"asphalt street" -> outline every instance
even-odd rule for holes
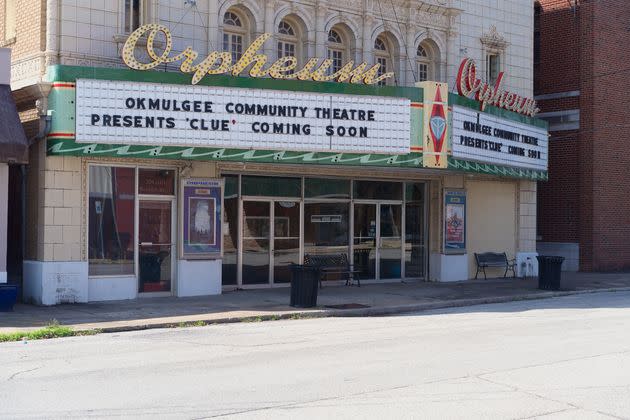
[[[337,318],[260,322],[123,333],[28,342],[0,343],[0,418],[74,418],[99,417],[158,418],[349,418],[396,419],[415,418],[516,419],[587,419],[630,418],[630,292],[584,294],[551,299],[459,308],[399,316],[368,318]]]

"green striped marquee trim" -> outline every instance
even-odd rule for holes
[[[364,154],[316,152],[304,152],[265,150],[251,150],[220,148],[181,147],[171,146],[142,146],[91,144],[79,144],[69,139],[48,139],[48,154],[53,155],[107,157],[150,158],[210,161],[216,160],[227,161],[271,163],[327,164],[342,165],[387,166],[400,167],[422,167],[422,153],[412,153],[405,155]]]
[[[450,170],[476,173],[507,177],[529,179],[537,181],[548,181],[548,175],[547,171],[541,171],[504,166],[468,161],[454,158],[450,155],[448,158],[448,169]]]
[[[52,155],[132,158],[184,159],[203,161],[226,161],[269,163],[368,166],[422,168],[422,153],[412,153],[405,155],[362,154],[315,152],[296,152],[288,151],[256,150],[163,146],[140,146],[92,144],[79,144],[70,139],[48,139],[48,153]],[[534,180],[547,180],[547,172],[523,169],[466,161],[448,157],[449,168],[443,172],[451,170]]]

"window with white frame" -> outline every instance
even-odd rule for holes
[[[486,56],[486,79],[489,84],[493,84],[497,81],[499,74],[501,71],[501,63],[500,54],[496,53],[487,53]]]
[[[337,30],[331,29],[328,34],[328,41],[327,58],[333,60],[330,69],[330,73],[335,73],[341,69],[345,60],[345,52],[344,41],[341,35]]]
[[[391,66],[389,56],[389,50],[386,41],[380,36],[376,38],[374,45],[374,59],[376,64],[380,64],[377,73],[377,77],[379,77],[390,71]],[[387,79],[378,81],[378,86],[383,86],[387,84]]]
[[[124,0],[123,7],[124,7],[123,12],[123,27],[125,33],[130,33],[134,31],[144,23],[145,17],[144,9],[143,5],[144,1],[142,0]]]
[[[417,49],[417,79],[419,82],[429,80],[432,75],[430,74],[431,58],[427,50],[423,45],[419,45]]]
[[[223,50],[231,53],[233,64],[241,58],[243,51],[244,39],[247,32],[242,18],[238,14],[228,10],[224,15],[223,20]]]
[[[287,56],[292,56],[297,58],[297,54],[296,54],[298,42],[298,38],[297,33],[293,25],[285,20],[283,20],[279,23],[278,28],[277,57],[280,58]]]

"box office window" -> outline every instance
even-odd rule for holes
[[[88,245],[89,275],[134,275],[134,238],[135,222],[134,218],[135,204],[135,168],[95,166],[89,168],[89,208]]]

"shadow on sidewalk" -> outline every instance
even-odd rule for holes
[[[286,316],[296,312],[329,312],[327,316],[353,316],[370,315],[369,310],[374,311],[374,315],[400,312],[418,310],[430,310],[434,308],[459,307],[448,311],[458,312],[493,311],[493,307],[489,305],[460,307],[465,304],[491,303],[493,299],[502,301],[528,299],[548,296],[549,292],[537,289],[537,279],[500,278],[494,279],[447,283],[414,282],[408,283],[369,284],[363,283],[362,287],[326,286],[320,290],[317,309],[300,309],[289,307],[289,287],[226,292],[222,295],[190,298],[166,297],[82,304],[69,304],[47,307],[17,304],[14,312],[0,314],[0,332],[46,326],[53,318],[61,324],[81,328],[100,328],[129,325],[140,327],[153,324],[182,323],[202,320],[206,322],[225,322],[231,319],[276,315]],[[563,273],[563,289],[577,291],[630,288],[630,273]],[[530,299],[513,306],[514,311],[525,310],[534,306],[538,308],[570,307],[572,299],[564,299],[559,305],[555,299],[534,302]],[[573,303],[575,307],[589,309],[594,307],[577,298]],[[626,302],[614,301],[611,307],[625,307]]]

